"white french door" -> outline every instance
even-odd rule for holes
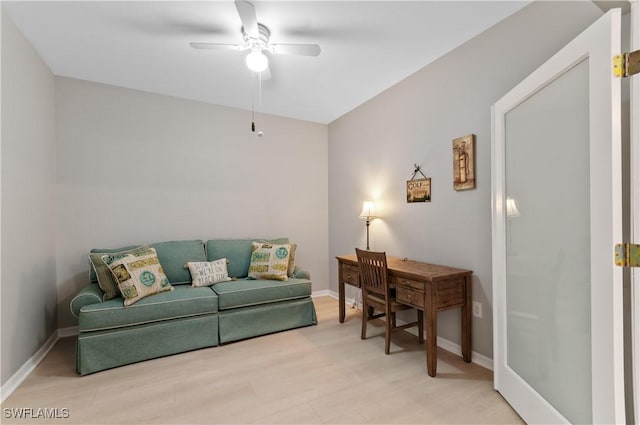
[[[620,9],[614,9],[603,16],[496,103],[493,107],[492,170],[493,299],[494,303],[494,386],[527,423],[624,423],[622,270],[613,266],[613,246],[622,240],[620,81],[612,73],[612,57],[620,52]]]

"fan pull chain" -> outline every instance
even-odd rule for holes
[[[251,88],[252,98],[252,114],[251,131],[255,133],[255,105],[254,107],[255,100],[255,96],[254,83],[255,75],[252,71],[252,80],[251,84],[252,90]]]
[[[255,92],[254,84],[256,76],[258,79],[258,106],[259,110],[258,121],[258,128],[261,128],[262,124],[262,83],[261,74],[256,73],[252,71],[252,80],[251,84],[252,90],[251,89],[252,97],[252,108],[251,131],[255,133],[256,129],[255,108]],[[262,137],[264,133],[260,129],[258,132],[258,137]]]
[[[262,128],[262,83],[261,72],[258,76],[259,95],[258,99],[259,103],[259,128]],[[258,137],[262,137],[263,135],[263,131],[259,129],[258,133]]]

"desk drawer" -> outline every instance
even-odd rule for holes
[[[422,309],[424,309],[424,285],[418,282],[412,281],[405,279],[397,279],[396,284],[396,297],[397,301],[406,304]],[[418,285],[420,289],[416,288]]]
[[[354,286],[359,287],[359,267],[345,264],[342,264],[342,275],[344,283],[346,283]]]

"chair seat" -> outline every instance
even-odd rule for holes
[[[383,296],[378,295],[369,293],[367,296],[367,304],[372,305],[384,311],[385,305],[385,300]],[[391,307],[392,312],[412,309],[413,307],[400,303],[395,299],[391,299],[389,300]]]

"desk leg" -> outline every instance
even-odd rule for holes
[[[343,278],[343,274],[342,267],[343,266],[339,265],[339,278],[338,282],[339,304],[339,323],[343,323],[345,319],[345,284]]]
[[[429,376],[434,377],[436,376],[437,359],[437,307],[435,304],[435,297],[432,293],[431,285],[427,285],[425,289],[425,314],[424,314],[426,333],[426,357],[427,369]]]
[[[471,343],[472,303],[472,293],[471,276],[466,276],[464,284],[465,286],[465,300],[464,304],[461,308],[461,343],[462,355],[465,362],[471,362]]]

